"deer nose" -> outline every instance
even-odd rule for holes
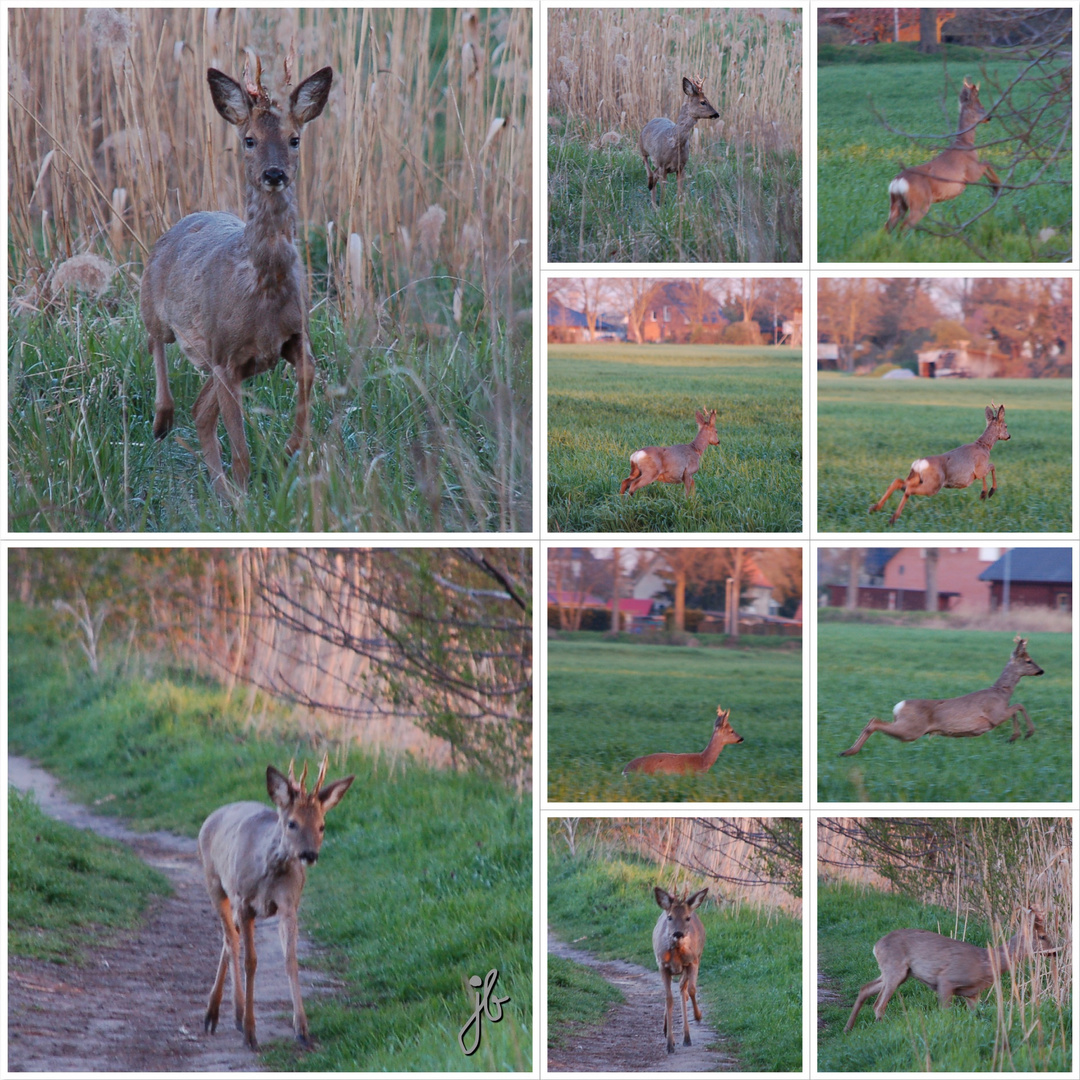
[[[680,941],[685,935],[683,931],[676,931],[673,935],[676,941]]]
[[[283,169],[276,167],[271,167],[264,170],[263,175],[263,182],[272,187],[284,187],[288,181],[287,175]]]
[[[301,852],[299,857],[302,862],[309,866],[313,865],[317,862],[318,856],[318,852],[310,849]]]

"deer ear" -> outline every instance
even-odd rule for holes
[[[355,777],[351,775],[333,782],[325,787],[318,790],[317,796],[322,804],[324,813],[328,811],[338,803],[347,791]]]
[[[1003,404],[999,408],[997,412],[997,417],[999,420],[1003,418],[1005,408]]]
[[[687,77],[683,77],[682,84],[684,94],[689,96],[695,94],[695,89],[691,80]]]
[[[217,69],[209,68],[207,74],[207,78],[215,108],[222,117],[231,124],[238,125],[248,122],[251,114],[251,98],[238,83]]]
[[[292,786],[286,776],[272,766],[268,766],[266,776],[268,794],[275,805],[282,809],[287,809],[292,801]]]
[[[663,910],[670,910],[672,903],[672,898],[665,890],[658,886],[654,888],[654,894],[657,903]]]
[[[325,107],[332,84],[333,74],[332,68],[327,66],[311,75],[294,90],[290,98],[290,111],[293,118],[297,123],[304,125],[319,116]]]
[[[708,888],[706,888],[701,890],[697,893],[689,897],[686,903],[689,910],[695,910],[706,897],[708,893]]]
[[[987,406],[985,409],[985,415],[988,422],[993,422],[996,418],[997,414],[993,406]]]

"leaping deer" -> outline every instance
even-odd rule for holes
[[[630,455],[631,469],[630,475],[621,482],[620,496],[628,491],[632,495],[641,488],[654,482],[675,483],[682,482],[687,496],[693,495],[695,489],[694,474],[698,471],[704,451],[711,445],[720,445],[716,427],[716,410],[712,409],[707,415],[699,409],[694,414],[699,429],[691,444],[678,444],[666,447],[649,446],[634,452]]]

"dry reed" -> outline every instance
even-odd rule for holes
[[[267,86],[282,91],[284,56],[296,49],[294,85],[322,65],[333,65],[335,78],[329,106],[306,141],[298,184],[301,242],[309,267],[326,268],[344,315],[370,317],[372,301],[393,298],[391,311],[442,335],[461,317],[462,296],[494,328],[506,328],[528,294],[531,269],[531,13],[525,8],[478,14],[467,9],[311,10],[198,9],[148,10],[12,9],[9,18],[9,218],[12,285],[25,307],[43,302],[53,266],[85,251],[108,256],[117,266],[140,262],[157,238],[183,215],[198,209],[244,209],[235,132],[215,114],[205,80],[210,65],[239,78],[246,45],[261,54]],[[454,283],[441,290],[423,286],[433,272],[447,275]]]

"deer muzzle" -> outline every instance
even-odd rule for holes
[[[287,174],[283,169],[276,167],[271,167],[264,170],[262,177],[263,186],[271,190],[279,190],[284,188],[288,185],[289,179]]]

